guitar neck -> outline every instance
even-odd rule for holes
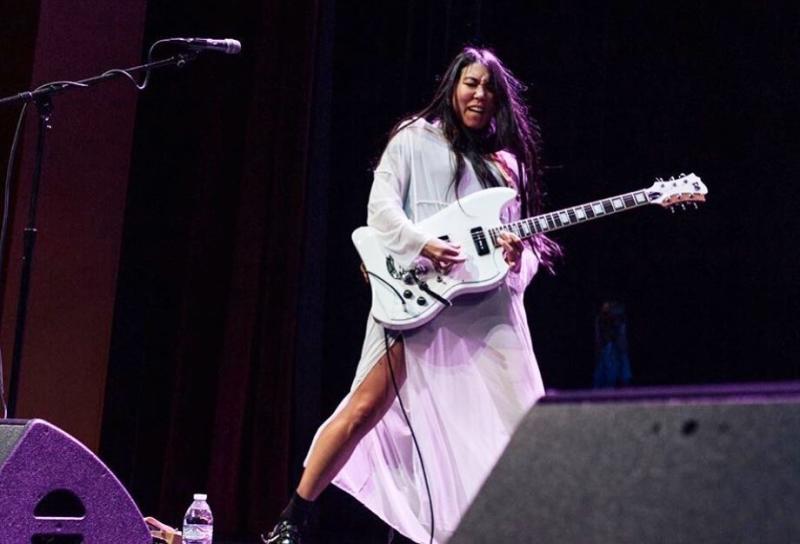
[[[610,215],[650,204],[651,202],[645,189],[623,194],[527,218],[498,227],[489,229],[490,236],[495,246],[498,247],[497,237],[501,231],[510,231],[523,240],[531,237]]]

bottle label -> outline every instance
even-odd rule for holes
[[[209,525],[202,525],[188,524],[184,526],[182,539],[183,544],[211,544],[213,533],[213,526]]]

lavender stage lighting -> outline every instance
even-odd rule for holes
[[[98,543],[151,544],[152,538],[136,505],[121,483],[93,453],[71,436],[42,420],[0,420],[0,544],[43,543],[61,544]]]

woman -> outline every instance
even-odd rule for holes
[[[429,542],[432,506],[436,542],[446,541],[506,445],[518,422],[544,390],[532,349],[522,295],[541,262],[549,269],[560,248],[543,236],[525,244],[512,233],[503,233],[500,240],[510,270],[504,285],[484,294],[462,296],[429,324],[401,335],[387,334],[373,319],[368,319],[365,343],[351,391],[314,439],[299,486],[272,533],[263,537],[264,543],[300,543],[300,533],[313,502],[331,481],[358,499],[396,530],[417,542]],[[523,87],[491,51],[466,47],[451,63],[430,105],[395,127],[375,173],[368,208],[368,224],[377,231],[383,245],[403,263],[422,255],[446,271],[464,261],[459,247],[421,231],[415,225],[463,196],[487,187],[506,185],[517,189],[518,199],[503,212],[503,223],[540,211],[538,133],[520,97]],[[400,396],[421,450],[427,482],[392,381],[400,387]]]

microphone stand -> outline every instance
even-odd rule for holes
[[[35,103],[39,117],[34,169],[31,184],[27,223],[23,236],[23,251],[11,371],[9,383],[8,417],[15,418],[27,314],[32,264],[37,235],[36,220],[37,203],[40,184],[46,131],[52,128],[50,123],[53,114],[52,95],[68,90],[88,87],[125,74],[129,74],[174,66],[180,68],[197,57],[198,53],[193,51],[176,55],[163,60],[155,61],[122,70],[118,69],[110,70],[101,75],[74,82],[60,81],[44,85],[32,91],[23,92],[4,98],[0,98],[0,105],[29,102]]]

